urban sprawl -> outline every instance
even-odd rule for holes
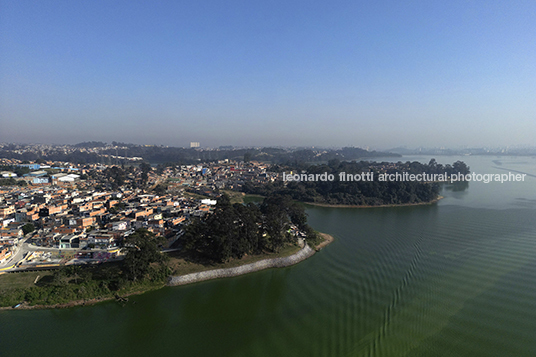
[[[13,169],[1,172],[2,180],[10,180],[10,185],[0,186],[0,271],[36,269],[53,266],[97,263],[121,258],[122,240],[138,228],[144,228],[158,236],[166,237],[167,244],[164,249],[171,247],[183,232],[183,228],[192,217],[201,217],[212,212],[222,190],[237,190],[246,182],[262,183],[276,181],[279,174],[267,172],[268,165],[255,162],[244,163],[224,160],[208,164],[152,167],[145,163],[138,166],[122,167],[98,164],[80,165],[64,162],[25,163],[12,159],[0,159],[0,166]]]

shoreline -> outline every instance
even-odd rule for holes
[[[318,203],[310,202],[303,202],[304,204],[314,206],[320,207],[337,208],[377,208],[398,207],[419,206],[430,205],[436,203],[440,200],[444,198],[443,196],[439,196],[432,201],[426,202],[399,204],[374,205],[355,205],[333,204]]]
[[[114,300],[118,299],[114,296],[110,297],[98,297],[90,299],[76,300],[65,303],[50,305],[28,305],[26,301],[22,303],[20,307],[14,308],[11,306],[0,307],[0,311],[7,310],[30,310],[53,309],[58,309],[69,308],[79,306],[90,306],[102,302]],[[151,289],[136,291],[125,294],[121,296],[121,298],[143,294],[151,291],[158,290],[166,286],[166,284],[162,282],[161,286],[157,286]]]
[[[171,276],[168,281],[167,286],[180,286],[199,282],[209,280],[221,278],[234,277],[271,268],[279,268],[294,265],[308,258],[317,252],[307,244],[301,250],[294,254],[287,257],[279,258],[264,259],[256,262],[231,268],[216,269],[176,276]]]
[[[334,237],[329,234],[320,232],[317,233],[324,239],[321,243],[320,243],[314,248],[317,252],[324,248],[325,247],[330,244],[334,241]]]
[[[317,232],[324,240],[312,248],[307,244],[297,252],[286,257],[263,259],[259,261],[230,268],[223,268],[203,271],[182,275],[168,277],[168,282],[146,290],[135,291],[121,296],[122,297],[133,296],[160,289],[167,286],[180,286],[203,281],[243,275],[254,272],[272,268],[279,268],[291,266],[299,263],[314,255],[314,254],[333,242],[334,238],[330,234]],[[110,297],[97,297],[92,299],[76,300],[66,303],[51,305],[28,305],[25,301],[19,308],[13,308],[12,306],[0,307],[0,311],[13,310],[53,309],[68,308],[79,306],[89,306],[106,301],[117,300],[115,296]]]
[[[317,232],[324,240],[313,248],[306,244],[303,248],[296,253],[286,257],[264,259],[259,261],[231,268],[225,268],[209,270],[182,275],[175,276],[171,276],[168,281],[167,286],[180,286],[210,280],[237,276],[272,268],[279,268],[291,266],[299,263],[309,258],[326,246],[334,241],[334,237],[326,233]]]

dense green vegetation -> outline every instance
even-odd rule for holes
[[[281,172],[285,171],[304,172],[308,174],[333,174],[335,180],[329,181],[278,182],[261,185],[250,183],[243,184],[243,192],[264,195],[279,194],[288,195],[298,201],[328,204],[357,205],[369,206],[382,205],[411,204],[428,202],[432,201],[438,197],[439,187],[437,183],[430,182],[402,181],[381,181],[377,178],[381,172],[390,174],[407,172],[409,174],[445,174],[449,176],[458,172],[465,174],[469,172],[469,168],[460,160],[451,165],[440,165],[433,159],[427,164],[416,162],[397,163],[351,162],[332,160],[328,164],[307,166],[303,165],[279,166],[274,169]],[[374,173],[374,181],[342,181],[338,179],[341,172],[348,174]]]
[[[31,170],[27,167],[22,167],[15,165],[0,165],[0,171],[6,171],[15,173],[18,177],[22,177],[24,174],[28,174],[30,171]]]
[[[84,179],[88,179],[98,183],[100,189],[105,189],[116,190],[120,187],[135,189],[137,188],[148,189],[147,185],[149,174],[151,171],[151,165],[146,162],[140,162],[139,167],[131,166],[117,165],[109,166],[102,171],[103,172],[94,169],[90,169],[85,176]],[[159,169],[164,166],[159,165]],[[161,190],[161,188],[157,188],[157,190]]]
[[[13,178],[0,178],[0,186],[27,186],[27,182],[23,180],[17,180]]]
[[[82,142],[74,145],[75,147],[86,148],[105,147],[106,147],[106,143],[99,141],[89,141],[87,142]]]
[[[305,233],[309,239],[314,239],[315,233],[307,224],[306,216],[303,207],[292,201],[289,196],[273,195],[264,199],[260,207],[252,203],[245,205],[239,203],[231,204],[229,197],[225,195],[219,199],[213,214],[207,216],[203,219],[198,219],[187,226],[185,233],[181,240],[184,250],[194,257],[207,258],[214,262],[220,262],[227,261],[232,258],[240,259],[246,254],[258,254],[264,251],[276,252],[282,248],[285,243],[292,242],[293,238],[289,231],[292,224]]]
[[[25,174],[30,172],[29,168],[25,167],[21,167],[14,165],[0,165],[0,171],[12,172],[16,174],[19,179]],[[6,178],[0,178],[0,186],[26,186],[27,182],[23,180],[16,179],[12,177]]]
[[[22,228],[24,235],[25,235],[34,231],[35,230],[35,226],[31,223],[26,223]]]
[[[161,246],[167,241],[162,237],[157,237],[152,233],[144,229],[138,229],[135,234],[128,236],[125,240],[125,245],[127,253],[122,263],[122,267],[123,279],[134,281],[143,280],[147,278],[154,280],[163,280],[170,274],[165,263],[168,257],[161,253]]]

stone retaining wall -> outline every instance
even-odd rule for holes
[[[315,254],[315,251],[307,245],[296,253],[290,256],[280,258],[266,259],[256,262],[237,267],[211,270],[183,275],[170,277],[168,285],[172,286],[183,285],[212,279],[237,276],[269,268],[282,267],[290,266],[300,262]]]

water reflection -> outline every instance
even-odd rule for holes
[[[445,190],[455,192],[462,192],[466,191],[469,187],[469,181],[456,181],[452,183],[445,183],[443,186]]]

